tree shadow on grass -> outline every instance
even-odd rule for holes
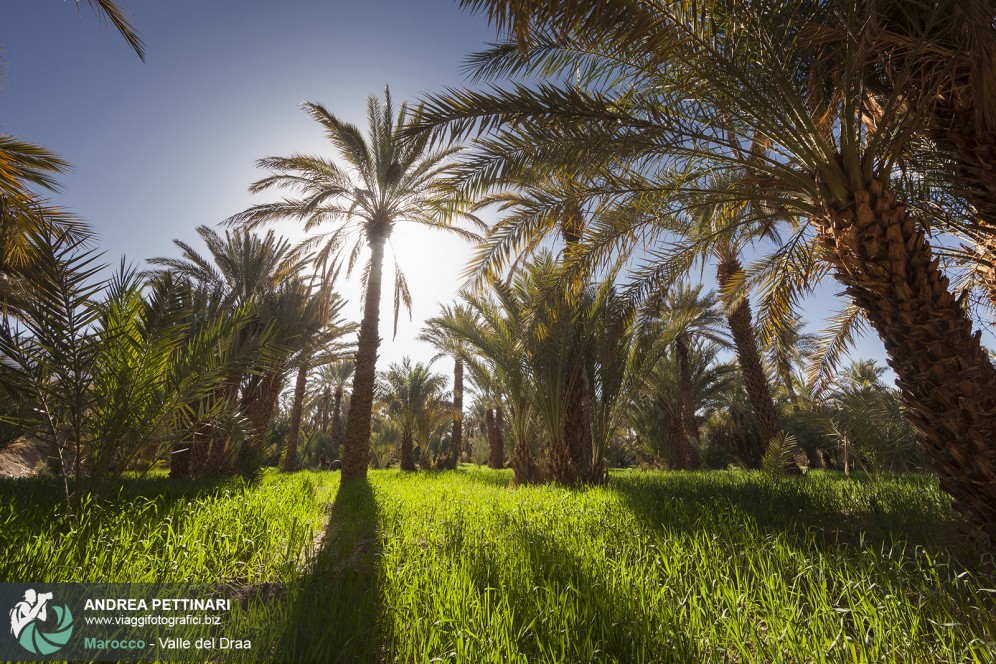
[[[923,478],[908,478],[872,485],[866,480],[844,478],[834,473],[820,473],[813,476],[789,478],[776,485],[760,473],[735,471],[731,473],[631,473],[613,476],[608,487],[622,496],[626,504],[636,515],[653,528],[684,532],[700,529],[726,514],[731,521],[747,519],[763,533],[778,533],[794,546],[809,546],[814,542],[819,547],[861,546],[888,547],[898,542],[914,547],[948,551],[960,558],[972,559],[975,553],[964,537],[964,522],[949,508],[929,499]]]
[[[106,500],[111,503],[136,499],[140,497],[160,498],[167,503],[219,494],[225,490],[241,487],[244,481],[236,477],[210,477],[195,479],[173,479],[163,474],[139,477],[129,476],[118,478],[106,493]],[[59,477],[48,474],[27,478],[0,478],[0,498],[20,510],[43,509],[53,505],[61,505],[65,502],[63,480]]]
[[[577,550],[559,541],[542,527],[529,524],[517,530],[514,548],[522,554],[523,563],[514,584],[502,576],[503,561],[489,548],[481,548],[468,562],[468,570],[479,594],[494,593],[509,606],[497,616],[499,620],[514,618],[515,622],[506,632],[519,635],[514,647],[518,651],[504,654],[524,656],[530,662],[608,662],[680,664],[705,660],[707,654],[678,622],[664,623],[645,606],[626,595],[623,587],[612,581],[610,571],[583,557]],[[497,657],[486,661],[503,661]]]
[[[280,618],[282,633],[276,641],[275,661],[300,662],[376,662],[384,659],[385,644],[389,643],[381,600],[381,568],[382,548],[378,530],[378,508],[373,490],[367,480],[357,480],[341,485],[331,506],[328,524],[307,571],[288,595],[286,608]]]

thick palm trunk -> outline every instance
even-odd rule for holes
[[[564,430],[565,446],[570,459],[570,469],[571,475],[569,483],[573,484],[577,482],[588,483],[594,480],[592,461],[593,447],[589,403],[589,388],[587,377],[583,371],[573,384],[565,411]]]
[[[671,417],[668,427],[667,437],[666,458],[667,466],[669,470],[686,470],[688,442],[686,433],[683,425],[680,416],[676,415]]]
[[[261,439],[265,437],[275,414],[276,408],[283,386],[284,374],[282,368],[275,368],[264,376],[255,390],[243,401],[242,408],[243,413],[252,426],[257,436]]]
[[[379,344],[379,314],[385,237],[375,236],[370,239],[371,257],[363,313],[358,341],[354,379],[347,420],[343,454],[342,481],[366,477],[369,460],[369,449],[373,398],[375,383],[377,353]]]
[[[770,440],[781,433],[781,427],[761,360],[753,327],[749,300],[745,297],[728,317],[739,365],[743,376],[747,393],[760,427],[762,443],[759,448],[747,449],[744,461],[749,468],[758,468]],[[717,276],[720,288],[725,289],[733,279],[743,271],[741,264],[734,256],[721,259],[717,267]]]
[[[485,411],[485,425],[489,446],[489,467],[496,469],[503,468],[505,463],[504,454],[504,446],[501,432],[496,423],[495,416],[495,412],[492,408]]]
[[[457,358],[454,364],[454,389],[453,393],[454,415],[450,445],[450,457],[448,467],[453,470],[457,467],[463,444],[462,428],[463,412],[463,389],[464,367],[462,359]]]
[[[694,390],[691,375],[688,344],[684,338],[679,337],[676,341],[676,352],[679,361],[681,412],[680,420],[683,442],[683,467],[687,470],[695,470],[701,468],[701,460],[697,451],[691,444],[691,440],[698,440],[698,426],[695,419],[695,407]]]
[[[289,428],[285,453],[281,467],[285,471],[292,471],[298,468],[297,454],[303,410],[303,405],[307,382],[307,375],[309,368],[309,362],[308,358],[302,358],[295,384],[294,399],[291,411]]]
[[[954,497],[959,507],[996,534],[996,372],[961,304],[953,296],[923,233],[890,190],[873,180],[865,191],[856,192],[850,205],[830,208],[819,222],[820,238],[845,290],[864,311],[883,340],[909,417],[923,437],[944,489]]]
[[[403,434],[401,444],[401,462],[400,466],[402,471],[416,471],[416,465],[414,455],[414,448],[412,432],[406,429]]]
[[[524,437],[517,437],[516,443],[513,451],[512,464],[514,476],[514,483],[517,485],[524,485],[529,484],[535,481],[537,477],[537,469],[535,460],[528,442]]]

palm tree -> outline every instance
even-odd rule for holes
[[[298,328],[305,336],[296,359],[298,366],[285,453],[282,463],[282,470],[297,470],[297,445],[300,432],[309,372],[313,368],[339,361],[350,349],[339,339],[356,330],[356,325],[347,323],[340,315],[346,302],[338,295],[324,288],[301,302],[300,320],[305,323]],[[320,349],[316,357],[315,348]]]
[[[272,231],[262,238],[243,230],[222,234],[203,226],[196,229],[209,250],[205,256],[183,241],[174,241],[182,251],[180,258],[152,258],[150,263],[188,283],[196,290],[207,319],[228,317],[239,311],[248,311],[252,319],[232,341],[232,354],[245,358],[245,363],[233,363],[226,383],[212,397],[212,401],[230,404],[247,423],[259,441],[267,435],[292,355],[302,342],[318,328],[317,301],[310,298],[307,286],[299,276],[304,265],[287,240],[278,240]],[[173,456],[181,468],[186,465],[184,458],[188,453],[198,459],[192,472],[222,473],[227,471],[232,450],[231,437],[224,427],[215,427],[206,433],[204,443],[192,443],[187,451]]]
[[[677,364],[680,401],[671,431],[672,446],[677,450],[670,466],[675,467],[675,463],[689,470],[700,467],[701,462],[690,443],[689,439],[697,441],[699,437],[699,429],[696,417],[696,403],[690,358],[695,343],[704,340],[721,347],[731,345],[727,337],[720,327],[722,316],[715,296],[711,293],[702,296],[702,285],[690,286],[680,282],[665,293],[655,315],[649,322],[652,333],[659,336],[658,344],[666,341],[673,349]]]
[[[526,304],[513,288],[501,282],[494,282],[489,293],[465,293],[464,298],[474,315],[466,318],[445,319],[439,322],[463,339],[476,352],[467,362],[478,386],[487,383],[495,412],[493,417],[487,418],[492,455],[492,463],[496,461],[502,427],[498,420],[502,417],[502,401],[506,400],[509,412],[511,429],[515,439],[512,461],[516,484],[527,484],[538,479],[537,469],[528,434],[529,421],[533,414],[530,368],[526,358],[525,339],[528,332],[528,314]]]
[[[475,409],[480,411],[476,421],[481,428],[488,445],[488,466],[495,469],[504,468],[505,461],[504,438],[503,434],[504,418],[499,384],[491,372],[488,359],[476,353],[480,352],[475,348],[473,352],[467,359],[466,366],[477,393]],[[460,326],[454,326],[455,330]]]
[[[809,360],[816,350],[819,337],[815,334],[804,332],[801,318],[795,315],[784,326],[771,330],[762,340],[767,361],[773,372],[779,379],[784,392],[794,409],[798,410],[800,399],[797,387],[801,382],[801,369]]]
[[[833,275],[883,339],[910,418],[924,437],[942,484],[964,510],[992,529],[996,520],[996,373],[961,302],[953,295],[926,235],[933,216],[898,179],[898,167],[931,119],[931,103],[944,81],[944,71],[905,65],[893,73],[893,88],[884,92],[867,85],[882,61],[861,30],[868,18],[866,3],[810,3],[790,0],[749,6],[721,1],[700,3],[663,2],[644,6],[626,2],[554,5],[525,0],[502,2],[467,0],[466,5],[490,8],[493,19],[515,35],[520,54],[537,42],[554,48],[521,57],[506,48],[508,68],[537,71],[544,63],[575,74],[571,80],[604,82],[592,88],[539,86],[454,94],[430,100],[425,126],[449,122],[456,135],[500,126],[502,143],[542,145],[559,165],[571,158],[613,165],[601,181],[619,192],[659,191],[658,201],[678,201],[691,190],[715,202],[736,201],[748,220],[780,218],[796,225],[778,244],[784,255],[807,256],[810,284],[827,272]],[[802,39],[790,26],[832,26],[839,39]],[[907,46],[906,64],[931,55],[930,44],[920,41]],[[632,244],[634,228],[619,227],[615,236]],[[944,21],[943,10],[931,5],[928,15]],[[807,289],[798,287],[786,299],[795,300]],[[973,18],[977,29],[992,23]],[[717,185],[716,173],[730,176]],[[846,63],[836,70],[825,63]]]
[[[87,239],[91,233],[88,226],[63,210],[50,206],[35,192],[38,188],[58,192],[55,176],[68,170],[69,164],[58,156],[40,147],[0,133],[0,200],[0,306],[7,307],[16,312],[19,300],[31,296],[31,264],[36,260],[43,260],[44,254],[35,240],[39,235],[52,233],[65,234],[68,241]]]
[[[685,412],[701,413],[704,420],[717,415],[726,406],[727,396],[733,387],[734,365],[717,363],[718,345],[704,338],[692,341],[688,349],[687,364],[687,385],[683,363],[676,343],[667,344],[662,353],[656,356],[650,370],[643,373],[637,391],[627,405],[627,420],[645,446],[656,457],[664,460],[668,468],[676,470],[694,470],[701,467],[703,460],[697,448],[689,444],[685,418]],[[699,424],[696,420],[696,441]]]
[[[463,446],[463,405],[465,364],[470,353],[469,344],[462,338],[452,332],[455,319],[466,318],[472,315],[467,307],[458,304],[454,306],[444,306],[439,316],[428,319],[418,339],[431,344],[437,349],[438,353],[434,360],[444,355],[453,358],[454,363],[453,402],[453,420],[448,459],[446,461],[446,468],[455,469]]]
[[[412,223],[454,232],[473,239],[475,235],[452,224],[454,198],[439,186],[450,169],[449,158],[458,150],[450,144],[433,150],[435,135],[426,132],[414,139],[406,138],[406,129],[420,116],[420,110],[410,111],[405,103],[395,112],[388,89],[382,102],[372,95],[367,102],[368,135],[365,139],[358,128],[334,115],[319,103],[305,102],[305,111],[322,126],[342,165],[324,157],[299,154],[261,159],[257,164],[273,173],[249,187],[255,193],[278,187],[299,192],[302,196],[253,207],[230,218],[227,222],[249,228],[286,218],[299,220],[308,231],[330,223],[335,228],[311,240],[326,256],[335,251],[347,251],[349,266],[353,266],[365,244],[371,250],[366,272],[366,290],[356,356],[356,366],[348,417],[342,470],[344,479],[365,477],[369,454],[370,425],[375,383],[384,248],[397,223]],[[400,303],[410,303],[410,295],[401,273],[396,270],[395,330]]]
[[[429,367],[419,363],[412,364],[411,360],[405,357],[400,364],[392,363],[383,377],[382,396],[388,414],[401,430],[401,470],[412,471],[416,470],[414,454],[414,437],[417,432],[423,434],[419,443],[425,457],[425,449],[429,442],[426,436],[428,424],[436,420],[441,413],[448,410],[447,405],[443,397],[446,380],[443,375],[430,372]]]
[[[341,359],[321,366],[318,371],[317,384],[322,394],[321,398],[323,402],[330,402],[323,409],[331,409],[331,413],[327,413],[323,410],[323,419],[321,425],[324,432],[327,427],[332,441],[333,450],[338,454],[343,439],[342,416],[342,406],[348,384],[353,375],[355,366],[351,359]]]

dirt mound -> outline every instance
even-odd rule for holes
[[[45,468],[46,449],[42,444],[22,438],[0,449],[0,477],[7,478],[13,478],[30,477],[41,473]]]

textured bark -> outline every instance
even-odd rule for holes
[[[173,443],[170,458],[170,466],[169,475],[170,479],[186,478],[191,476],[191,446],[195,443],[188,441]]]
[[[689,445],[686,432],[682,423],[680,417],[672,417],[669,423],[667,437],[668,435],[668,444],[666,448],[666,462],[669,470],[687,470],[686,466],[687,462],[688,454],[687,450]]]
[[[566,440],[555,440],[550,442],[546,456],[541,465],[541,472],[542,480],[555,482],[567,486],[571,486],[577,483],[578,473]],[[517,446],[516,455],[520,452]]]
[[[760,426],[762,442],[759,448],[752,447],[746,450],[744,461],[749,468],[758,468],[770,440],[781,433],[781,427],[761,360],[753,327],[749,300],[745,297],[728,317],[739,365],[744,379],[746,391]],[[733,278],[743,271],[741,264],[735,257],[728,257],[720,261],[717,267],[717,276],[720,288],[726,288]]]
[[[570,484],[591,482],[595,479],[592,465],[593,445],[589,404],[589,387],[587,378],[582,371],[580,376],[574,381],[565,411],[564,428],[565,447],[571,463],[566,468],[570,475],[560,480]]]
[[[454,415],[450,445],[450,456],[448,467],[453,470],[457,467],[463,444],[463,389],[464,367],[462,359],[456,359],[454,365],[454,388],[453,393]]]
[[[923,437],[944,489],[954,497],[958,506],[996,534],[996,373],[964,309],[950,291],[922,231],[893,194],[874,180],[846,206],[828,208],[818,223],[820,239],[840,281],[857,304],[862,307],[884,343],[909,417]]]
[[[517,485],[524,485],[532,483],[537,479],[538,473],[536,464],[531,449],[527,440],[522,438],[517,439],[513,454],[512,463],[514,474],[514,483]]]
[[[258,437],[265,438],[274,416],[280,393],[283,389],[284,373],[283,368],[276,368],[265,375],[255,390],[242,401],[242,412],[250,423]]]
[[[694,390],[691,376],[688,341],[679,335],[675,347],[679,362],[680,387],[680,394],[681,404],[680,409],[681,437],[681,458],[682,468],[688,470],[695,470],[700,468],[702,464],[698,452],[689,441],[698,439],[698,427],[695,417],[695,410]]]
[[[505,463],[504,454],[504,448],[502,434],[496,422],[495,412],[492,408],[485,411],[485,425],[489,446],[489,467],[496,469],[503,468]]]
[[[302,359],[295,382],[294,398],[290,416],[290,422],[285,453],[281,468],[285,471],[292,471],[298,468],[297,456],[304,401],[309,363],[307,359]]]
[[[347,420],[343,454],[342,481],[366,477],[369,460],[369,449],[373,396],[374,392],[377,354],[379,343],[379,317],[385,237],[375,236],[370,238],[371,257],[363,313],[358,341],[354,378]]]
[[[401,459],[400,466],[402,471],[415,471],[416,467],[414,455],[414,446],[412,432],[406,430],[403,434],[401,444]]]

